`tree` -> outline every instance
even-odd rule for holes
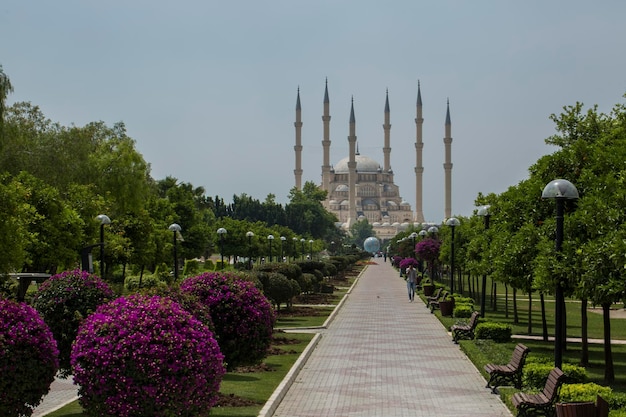
[[[3,136],[3,132],[4,116],[6,108],[6,99],[9,94],[13,92],[13,88],[10,82],[9,77],[5,74],[3,70],[2,65],[0,65],[0,140]]]
[[[376,236],[372,225],[368,221],[367,219],[362,219],[357,221],[350,226],[350,237],[347,242],[354,244],[358,247],[363,249],[364,241],[369,237]]]

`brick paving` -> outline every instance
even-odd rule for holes
[[[419,299],[409,303],[405,282],[390,265],[377,258],[377,264],[369,266],[361,276],[328,328],[321,331],[321,337],[291,384],[285,387],[284,399],[272,407],[274,417],[370,416],[374,417],[427,416],[456,417],[508,417],[513,416],[498,397],[485,388],[486,381],[453,341],[448,332]]]

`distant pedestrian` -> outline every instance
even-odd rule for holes
[[[408,295],[410,302],[413,302],[415,293],[415,288],[416,284],[417,276],[416,270],[412,264],[410,264],[406,272],[407,280],[407,285]]]

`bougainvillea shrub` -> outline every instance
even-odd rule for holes
[[[250,282],[229,273],[210,272],[185,279],[181,284],[181,291],[193,293],[198,296],[200,300],[209,306],[218,342],[229,370],[242,365],[250,365],[258,363],[266,356],[271,343],[273,328],[275,321],[275,313],[268,299]]]
[[[0,415],[4,417],[30,416],[35,408],[41,401],[43,396],[48,393],[58,369],[58,355],[57,344],[50,330],[36,310],[24,303],[20,303],[0,298]]]
[[[114,294],[111,288],[101,279],[95,275],[76,269],[78,270],[67,271],[52,276],[41,285],[33,301],[33,306],[37,309],[52,332],[57,341],[59,352],[59,364],[62,377],[70,374],[70,358],[71,348],[80,324],[90,314],[94,312],[97,306],[114,298]]]
[[[416,244],[416,248],[415,249],[417,256],[421,259],[430,263],[438,259],[441,245],[441,241],[431,238],[425,238]]]
[[[408,268],[410,266],[408,265],[413,265],[413,267],[417,268],[419,263],[418,262],[416,259],[408,257],[409,258],[405,258],[400,261],[399,266],[403,270]]]
[[[157,296],[133,295],[119,298],[101,306],[81,324],[72,352],[71,361],[75,384],[79,385],[80,402],[88,416],[142,417],[206,416],[217,400],[220,383],[225,372],[222,355],[212,332],[203,324],[170,298]]]

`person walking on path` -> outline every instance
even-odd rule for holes
[[[415,291],[417,276],[416,270],[412,264],[410,264],[407,270],[407,286],[409,301],[413,303],[415,292]]]

